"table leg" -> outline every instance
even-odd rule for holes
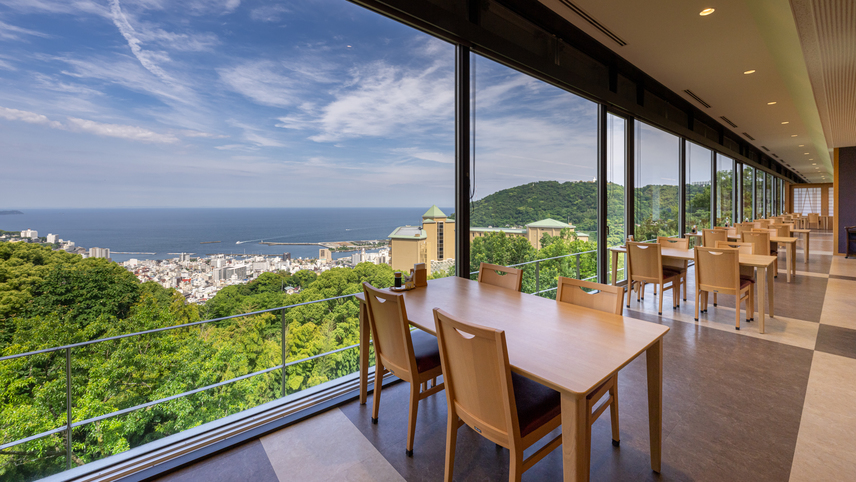
[[[367,381],[369,365],[369,357],[370,353],[369,342],[370,330],[366,304],[360,300],[359,325],[359,331],[360,335],[359,344],[359,401],[361,405],[366,404],[367,398]]]
[[[651,463],[651,467],[654,472],[660,473],[661,467],[662,432],[662,399],[663,377],[663,339],[661,338],[647,349],[646,354],[648,394],[649,428]]]
[[[758,267],[757,286],[758,296],[757,294],[759,321],[759,332],[763,334],[765,331],[765,319],[766,311],[765,307],[767,299],[767,289],[768,271],[767,267]]]
[[[807,265],[809,262],[810,231],[803,234],[805,234],[804,251],[804,261]]]
[[[769,315],[772,319],[774,316],[774,286],[773,270],[768,270],[768,277],[766,285],[767,291],[767,296],[769,312]]]
[[[795,277],[795,266],[792,266],[792,260],[795,256],[795,243],[788,243],[786,246],[786,262],[787,282],[791,282],[792,271]]]
[[[611,285],[617,285],[617,268],[619,252],[615,251],[610,251],[611,255]]]
[[[584,482],[589,480],[590,470],[590,450],[586,435],[588,428],[586,414],[587,404],[584,396],[577,398],[571,394],[563,392],[561,398],[563,471],[565,482],[574,481]]]

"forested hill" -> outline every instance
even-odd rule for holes
[[[597,219],[597,183],[582,181],[560,183],[556,181],[539,181],[499,191],[475,202],[471,215],[471,226],[487,227],[522,226],[548,217],[575,225],[578,231],[591,232],[596,231]],[[660,219],[676,219],[678,211],[678,186],[662,185],[647,185],[637,191],[636,202],[637,223],[652,217],[653,207],[652,200],[657,199],[656,205]],[[623,224],[624,208],[624,186],[616,184],[608,183],[608,206],[611,234],[617,234],[624,229],[618,225]]]
[[[597,184],[593,182],[575,182],[539,181],[499,191],[475,202],[471,216],[471,226],[522,226],[548,217],[573,224],[581,231],[592,231],[596,229],[597,211],[596,201]]]

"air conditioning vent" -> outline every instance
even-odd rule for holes
[[[686,89],[684,92],[695,100],[706,108],[710,108],[712,106],[706,102],[689,89]]]
[[[569,0],[560,0],[562,4],[563,4],[595,28],[617,43],[621,46],[627,45],[626,42],[587,13]]]
[[[729,125],[734,128],[735,128],[739,127],[730,120],[724,116],[721,116],[720,118]]]
[[[752,136],[746,132],[741,133],[750,140],[754,141],[756,139]]]
[[[761,146],[765,151],[770,152],[770,150],[765,146]]]

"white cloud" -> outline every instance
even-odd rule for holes
[[[146,24],[137,33],[138,39],[142,42],[155,42],[167,48],[177,51],[186,51],[190,52],[209,51],[220,42],[217,36],[212,33],[176,33],[166,31],[158,27]]]
[[[295,79],[277,72],[278,68],[277,64],[271,61],[256,61],[233,67],[218,69],[221,80],[237,92],[249,98],[262,105],[278,107],[284,107],[292,105],[300,100],[298,83]]]
[[[35,12],[45,12],[57,14],[94,14],[102,16],[108,16],[108,11],[103,5],[91,0],[1,0],[0,3],[8,7],[21,11],[30,13]]]
[[[135,126],[101,123],[72,117],[68,117],[70,124],[69,128],[76,131],[87,132],[102,136],[113,137],[152,143],[174,143],[178,141],[176,137],[170,134],[161,134],[142,128]]]
[[[448,123],[453,114],[454,88],[452,67],[435,63],[426,69],[410,69],[378,61],[359,68],[354,68],[350,73],[354,88],[337,94],[335,100],[323,108],[318,122],[320,133],[309,138],[320,143],[364,136],[387,137],[396,137],[424,131]]]
[[[217,139],[221,139],[228,138],[228,135],[220,135],[204,132],[188,130],[183,130],[185,131],[181,131],[181,135],[192,138],[202,138]]]
[[[138,38],[135,30],[122,10],[120,5],[119,0],[111,0],[111,15],[114,23],[122,35],[126,40],[134,55],[139,61],[142,66],[147,70],[163,81],[169,83],[173,83],[173,81],[167,73],[157,65],[157,61],[169,61],[168,55],[163,52],[156,52],[143,50],[140,46],[141,40]]]
[[[35,36],[45,38],[50,37],[49,35],[33,30],[8,24],[0,20],[0,39],[7,40],[20,40],[22,36]]]
[[[278,141],[249,131],[244,131],[243,138],[249,142],[251,142],[261,147],[282,147],[285,145]]]
[[[399,148],[391,150],[394,153],[400,153],[409,157],[424,160],[446,164],[454,164],[455,161],[454,152],[445,152],[447,153],[432,151],[428,151],[416,148]]]
[[[216,146],[215,149],[229,151],[236,151],[234,150],[243,151],[256,151],[260,149],[254,146],[250,146],[241,144],[226,144],[228,145]]]
[[[53,128],[62,129],[63,125],[59,122],[50,120],[50,119],[43,115],[21,110],[0,107],[0,117],[9,120],[15,120],[35,124],[45,125]]]
[[[275,22],[280,20],[283,14],[289,12],[282,4],[276,4],[274,5],[268,5],[252,9],[250,13],[250,18],[257,21],[266,22]]]
[[[16,67],[2,59],[0,59],[0,69],[2,69],[12,71],[16,71],[17,69]]]

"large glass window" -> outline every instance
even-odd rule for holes
[[[679,212],[678,182],[680,151],[680,139],[676,136],[641,122],[637,122],[636,139],[635,193],[635,240],[640,241],[655,239],[659,236],[679,236],[678,224]]]
[[[625,180],[625,165],[627,158],[626,138],[627,134],[627,120],[612,114],[607,114],[607,204],[608,208],[607,221],[608,225],[607,242],[608,247],[617,246],[623,244],[625,240],[625,231],[626,214],[625,195],[626,191]],[[624,267],[625,257],[620,255],[616,278],[620,280],[626,279],[626,272]],[[606,282],[612,283],[611,279]]]
[[[521,266],[524,270],[523,291],[531,293],[539,292],[545,296],[554,296],[557,277],[562,276],[595,280],[597,273],[597,104],[478,55],[472,55],[473,88],[472,113],[473,154],[470,270],[476,272],[481,262]],[[557,257],[549,262],[537,260]]]
[[[772,198],[773,194],[773,176],[768,173],[765,176],[766,180],[765,187],[765,210],[766,216],[764,217],[769,217],[773,215],[773,202]]]
[[[755,207],[753,220],[757,219],[761,219],[765,217],[764,206],[764,172],[760,170],[756,169],[754,173],[754,186],[755,194],[754,203]]]
[[[382,288],[393,284],[393,267],[410,270],[415,262],[426,262],[433,277],[455,272],[454,46],[347,1],[296,0],[256,5],[239,2],[113,2],[109,16],[100,8],[77,8],[67,1],[46,9],[2,7],[0,27],[0,136],[3,140],[0,191],[24,212],[2,229],[35,229],[33,243],[1,243],[0,273],[14,272],[26,286],[37,286],[44,296],[9,304],[8,284],[0,283],[0,341],[7,355],[358,293],[364,280]],[[346,298],[92,344],[70,350],[71,386],[66,388],[65,350],[0,362],[0,445],[64,427],[67,388],[71,391],[70,416],[79,425],[72,430],[73,466],[106,457],[358,371],[359,329],[359,301]],[[527,111],[525,118],[542,121],[515,138],[512,117],[484,120],[480,132],[500,132],[499,140],[526,140],[517,150],[501,144],[477,160],[477,175],[515,159],[520,169],[501,172],[512,186],[518,173],[532,167],[551,180],[591,180],[595,162],[578,147],[588,142],[573,125],[595,126],[582,102],[552,95]],[[66,468],[65,432],[60,431],[0,452],[0,480],[35,480]],[[547,88],[518,76],[495,84],[480,97],[482,107],[506,89],[536,97]],[[594,218],[576,204],[556,222],[582,222]],[[564,154],[564,169],[539,152],[541,148]],[[6,35],[10,27],[31,35],[27,39]],[[156,403],[121,415],[117,411]]]
[[[734,222],[733,205],[734,181],[734,160],[720,154],[716,154],[716,195],[717,203],[716,226],[724,226],[727,222],[729,226]]]
[[[821,188],[817,187],[796,187],[793,189],[794,201],[794,212],[806,216],[811,213],[821,213]]]
[[[686,158],[686,204],[685,208],[687,229],[690,230],[694,226],[699,230],[710,227],[711,211],[711,150],[687,141]]]
[[[742,168],[742,215],[743,221],[755,220],[754,211],[754,169],[751,167],[744,164]]]

